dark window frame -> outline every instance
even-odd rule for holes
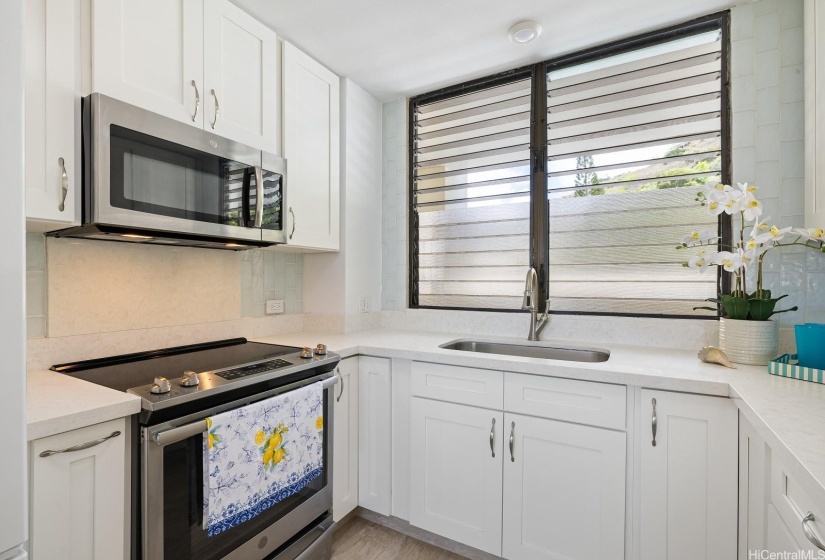
[[[663,42],[717,28],[721,30],[722,57],[720,87],[722,152],[721,173],[723,183],[731,184],[731,121],[730,92],[730,10],[705,16],[662,29],[607,43],[560,57],[447,87],[411,98],[408,105],[408,306],[413,309],[427,309],[522,313],[527,311],[519,309],[503,309],[427,306],[418,304],[418,214],[414,211],[415,203],[414,181],[416,154],[414,121],[417,106],[513,82],[532,76],[532,92],[530,129],[531,191],[530,259],[539,276],[540,310],[544,311],[549,288],[547,274],[549,258],[549,232],[546,165],[547,159],[547,110],[546,79],[548,71],[593,61]],[[723,310],[718,305],[716,316],[574,311],[549,310],[551,314],[686,319],[718,320]],[[732,237],[732,217],[723,213],[719,218],[720,245],[729,243]],[[729,294],[731,290],[730,276],[717,268],[717,293]]]

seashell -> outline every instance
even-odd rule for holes
[[[735,367],[728,358],[723,350],[717,347],[711,346],[705,346],[699,351],[698,356],[701,361],[707,363],[718,364],[729,368],[736,369]]]

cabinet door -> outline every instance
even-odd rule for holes
[[[338,522],[358,505],[358,445],[359,357],[352,357],[341,361],[338,370],[342,380],[342,386],[338,387],[334,404],[333,457],[333,520]]]
[[[765,549],[765,509],[767,504],[766,487],[766,446],[764,441],[740,412],[739,420],[739,560],[748,560],[749,551]]]
[[[283,143],[284,155],[288,162],[287,203],[287,220],[288,244],[312,249],[339,250],[339,155],[340,149],[339,126],[340,119],[339,94],[339,78],[334,74],[290,44],[285,42],[283,55],[284,125]]]
[[[203,0],[92,0],[92,72],[93,90],[168,117],[200,127],[204,124],[204,103],[206,96],[203,72]]]
[[[127,558],[129,517],[126,419],[119,419],[37,440],[31,444],[31,550],[33,559],[47,559],[70,558],[97,560],[115,560]],[[120,434],[88,448],[40,457],[41,453],[48,450],[60,450],[108,437],[117,432]]]
[[[277,53],[278,46],[276,33],[227,0],[204,0],[204,70],[206,105],[204,128],[227,138],[274,153],[279,152],[277,143],[279,99],[278,90],[279,63]]]
[[[27,0],[26,29],[26,49],[25,118],[26,128],[25,151],[26,213],[32,230],[58,229],[77,222],[80,217],[78,213],[80,170],[80,2],[76,0]]]
[[[504,466],[504,516],[503,557],[513,560],[598,560],[624,559],[626,435],[622,432],[506,413],[504,417],[504,434],[508,441],[512,440],[512,451],[505,449]]]
[[[641,451],[641,560],[712,560],[737,557],[737,411],[730,399],[696,395],[647,390],[642,390],[640,431]]]
[[[387,359],[361,356],[359,360],[359,427],[358,452],[359,456],[358,475],[358,502],[360,506],[387,516],[391,515],[392,497],[392,418],[391,361]]]
[[[502,506],[503,412],[417,398],[412,398],[411,415],[411,473],[410,524],[495,555],[501,555],[502,521]]]

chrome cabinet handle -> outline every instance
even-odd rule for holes
[[[68,189],[68,177],[65,165],[65,161],[63,157],[59,157],[58,162],[61,168],[61,183],[62,193],[61,200],[58,206],[59,211],[62,212],[65,210],[65,201],[67,197]]]
[[[815,520],[814,514],[809,511],[802,521],[802,525],[803,531],[808,540],[815,546],[821,550],[825,551],[825,544],[822,543],[810,527],[808,523]]]
[[[340,372],[340,368],[336,368],[336,371],[339,377],[341,382],[341,386],[339,394],[337,398],[336,397],[336,402],[340,402],[340,400],[343,394],[344,390],[344,378]]]
[[[257,166],[254,168],[256,181],[256,203],[255,226],[257,228],[261,228],[262,224],[264,209],[264,193],[262,167]]]
[[[293,224],[291,234],[290,232],[289,237],[290,241],[292,239],[295,232],[296,222],[295,214],[294,213],[292,207],[289,207],[289,212],[292,216],[293,220]]]
[[[198,114],[200,102],[200,97],[198,88],[195,80],[192,80],[191,83],[195,90],[195,109],[194,113],[192,117],[192,121],[195,122]]]
[[[514,439],[515,441],[514,435],[515,423],[514,420],[511,424],[511,431],[509,439],[509,449],[511,456],[511,462],[515,462],[514,453]]]
[[[48,457],[56,454],[76,452],[94,447],[110,439],[117,437],[122,433],[119,431],[113,431],[110,435],[94,440],[59,450],[50,450],[44,451],[39,454],[40,457]]]
[[[657,425],[656,400],[654,397],[652,400],[652,446],[656,446]]]
[[[211,90],[211,95],[213,96],[215,103],[215,109],[214,118],[211,124],[211,129],[215,129],[219,114],[219,104],[218,99],[216,93],[214,89]]]
[[[496,421],[494,417],[492,420],[492,426],[490,431],[489,440],[492,457],[495,458],[495,425]]]

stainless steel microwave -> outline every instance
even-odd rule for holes
[[[56,237],[79,237],[120,241],[237,250],[286,242],[284,211],[286,203],[286,161],[281,157],[229,140],[206,131],[96,93],[83,99],[83,162],[82,225],[50,233]]]

